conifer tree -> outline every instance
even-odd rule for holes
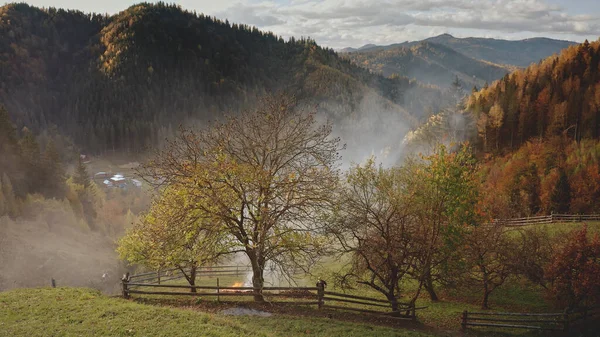
[[[43,177],[44,181],[43,192],[46,196],[57,197],[62,197],[64,194],[64,187],[65,173],[61,162],[60,155],[55,145],[53,140],[50,140],[46,146],[42,159],[42,168],[45,172]]]
[[[16,217],[19,213],[18,203],[10,179],[6,173],[4,173],[1,180],[2,184],[2,191],[4,198],[4,202],[5,206],[4,207],[7,214],[12,217]]]
[[[551,211],[555,213],[568,213],[569,211],[571,199],[571,188],[565,170],[561,168],[559,172],[559,178],[551,196]]]
[[[78,163],[75,171],[74,178],[74,182],[77,184],[82,185],[86,190],[90,185],[91,179],[86,167],[82,160],[81,156],[79,156]]]
[[[18,187],[23,186],[24,190],[18,189],[21,191],[21,195],[38,192],[39,187],[43,185],[43,176],[40,163],[40,150],[38,142],[32,132],[26,127],[22,131],[22,136],[19,142],[20,148],[20,154],[22,162],[22,169],[24,174],[25,180],[22,184],[17,183]]]
[[[3,105],[0,105],[0,153],[13,152],[15,147],[17,143],[16,138],[16,132],[14,126],[11,121],[7,111]]]

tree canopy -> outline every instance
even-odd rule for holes
[[[182,130],[178,137],[144,166],[140,173],[148,180],[168,189],[160,193],[171,190],[184,194],[186,205],[190,205],[189,210],[194,212],[200,227],[226,234],[233,244],[224,253],[242,252],[248,257],[253,269],[253,284],[257,289],[256,297],[259,301],[262,297],[260,293],[264,283],[264,270],[268,263],[279,267],[283,274],[287,275],[290,266],[310,267],[326,247],[325,242],[317,234],[319,230],[319,216],[322,206],[329,202],[330,191],[334,190],[337,184],[339,152],[343,147],[338,138],[331,137],[331,124],[318,124],[314,111],[308,111],[297,105],[295,99],[283,95],[269,96],[262,100],[256,109],[242,112],[239,116],[229,116],[224,122],[216,122],[209,128],[199,131]]]

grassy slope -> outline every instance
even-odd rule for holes
[[[422,333],[316,318],[277,316],[268,318],[258,317],[233,317],[202,313],[195,311],[144,305],[116,298],[109,298],[93,290],[78,288],[67,288],[47,289],[23,289],[0,293],[0,336],[233,336],[366,336],[428,336]]]

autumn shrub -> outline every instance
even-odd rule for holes
[[[587,225],[580,230],[575,231],[569,234],[563,244],[555,250],[550,262],[545,268],[545,277],[550,280],[550,285],[548,288],[550,298],[558,305],[565,306],[572,308],[587,306],[600,305],[600,237],[596,233],[591,240],[588,236]]]

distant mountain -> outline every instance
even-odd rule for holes
[[[444,87],[448,87],[456,77],[468,88],[475,86],[482,87],[486,82],[490,83],[495,80],[500,78],[516,68],[503,66],[470,58],[444,45],[430,42],[421,42],[410,47],[401,47],[386,49],[376,49],[372,51],[357,52],[344,55],[356,64],[387,77],[395,74],[415,79],[420,82]]]
[[[441,94],[437,89],[424,87],[406,78],[391,79],[376,75],[341,58],[332,50],[320,47],[311,39],[287,40],[247,25],[235,24],[186,11],[175,5],[145,3],[133,6],[113,16],[90,14],[53,8],[42,9],[23,4],[11,4],[0,7],[0,104],[4,105],[19,128],[26,126],[35,132],[56,125],[61,132],[72,137],[85,150],[98,153],[117,150],[137,151],[160,143],[178,124],[217,118],[225,111],[234,111],[249,106],[256,95],[269,91],[285,90],[296,95],[303,104],[318,105],[321,112],[334,120],[350,124],[360,116],[378,111],[388,113],[408,128],[427,109],[434,109]]]
[[[370,50],[377,47],[375,44],[368,44],[358,48],[351,48],[351,47],[340,50],[340,52],[344,53],[351,52],[367,50]]]
[[[448,34],[444,34],[420,41],[406,42],[383,46],[376,46],[354,50],[347,48],[347,52],[369,52],[377,50],[383,50],[396,49],[404,47],[412,47],[422,42],[429,42],[445,46],[472,58],[502,65],[507,65],[519,67],[526,67],[543,59],[557,53],[566,48],[577,43],[569,41],[556,40],[547,38],[534,38],[515,41],[486,38],[457,38]]]
[[[554,54],[558,54],[564,49],[577,44],[576,42],[567,41],[544,38],[533,38],[515,41],[485,38],[456,38],[448,34],[437,36],[425,40],[444,45],[454,49],[472,58],[483,60],[498,64],[512,65],[520,67],[527,67],[532,63],[536,63]]]

